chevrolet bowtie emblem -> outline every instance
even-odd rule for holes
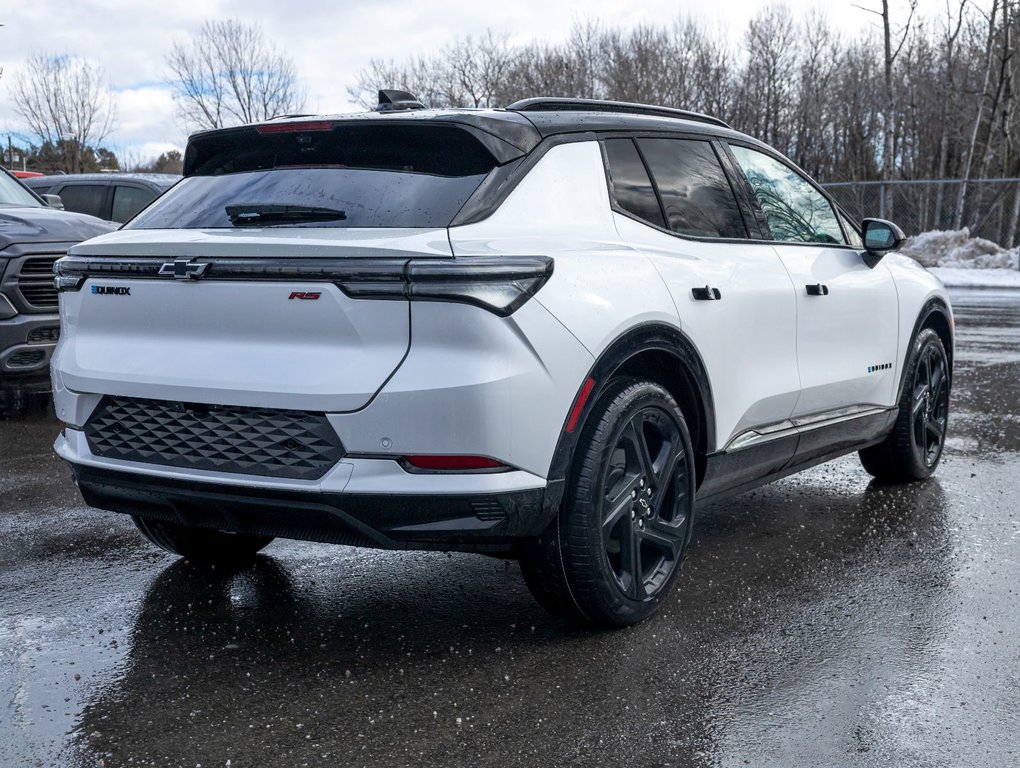
[[[190,260],[181,258],[170,262],[163,263],[158,273],[161,276],[171,276],[178,280],[188,280],[201,278],[206,272],[209,266],[209,263],[197,263]]]

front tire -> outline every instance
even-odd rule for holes
[[[207,528],[196,527],[158,521],[137,516],[132,516],[135,525],[149,542],[166,551],[199,563],[216,564],[233,564],[247,562],[272,541],[273,537],[248,534],[234,534]]]
[[[527,544],[521,553],[521,567],[527,584],[539,602],[554,613],[601,626],[625,626],[637,623],[654,613],[676,582],[690,541],[693,521],[695,484],[693,447],[683,414],[673,397],[658,383],[623,378],[611,383],[594,407],[579,440],[567,493],[558,517],[538,541]]]
[[[859,452],[862,465],[875,478],[885,482],[909,482],[925,479],[935,472],[942,457],[948,421],[950,384],[948,355],[940,338],[934,330],[924,327],[915,339],[904,385],[899,404],[899,413],[893,429],[885,441]]]

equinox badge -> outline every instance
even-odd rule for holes
[[[125,296],[130,295],[130,288],[121,286],[111,286],[93,285],[91,288],[91,293],[97,295],[121,295]]]
[[[181,258],[173,261],[163,263],[158,272],[159,276],[171,276],[178,280],[188,280],[202,278],[209,267],[209,263],[197,263],[185,258]]]

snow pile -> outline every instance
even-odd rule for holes
[[[1020,288],[1020,272],[1017,267],[1020,260],[1020,248],[1006,250],[994,242],[971,236],[967,227],[960,230],[925,232],[908,239],[898,252],[913,259],[930,270],[948,287]]]
[[[974,269],[996,269],[1017,270],[1020,257],[1020,247],[1008,250],[991,241],[971,236],[967,228],[953,231],[929,231],[910,238],[904,244],[899,252],[914,259],[925,267],[950,268],[955,270]]]
[[[930,272],[937,276],[947,288],[999,288],[1020,289],[1020,272],[1015,269],[981,269],[952,267],[930,268]]]

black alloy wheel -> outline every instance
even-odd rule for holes
[[[606,384],[587,416],[574,453],[574,463],[560,512],[541,538],[520,543],[518,553],[524,578],[536,599],[550,611],[588,624],[623,627],[642,621],[656,611],[677,580],[691,539],[694,509],[695,481],[694,451],[684,414],[671,394],[657,382],[621,377]]]
[[[948,417],[949,395],[948,365],[944,353],[934,345],[928,345],[923,351],[914,375],[912,408],[914,444],[925,467],[932,468],[937,464],[941,456],[945,440]]]
[[[892,430],[884,441],[858,452],[865,470],[881,481],[894,482],[907,482],[925,479],[934,472],[941,460],[945,446],[948,424],[951,376],[949,360],[944,344],[938,334],[932,328],[922,328],[913,343],[898,407],[898,414]]]
[[[655,405],[642,408],[625,425],[619,436],[602,480],[602,529],[605,555],[619,587],[629,598],[640,601],[658,595],[669,582],[687,543],[690,517],[686,510],[690,490],[687,463],[690,459],[680,436],[679,426],[665,409]]]

